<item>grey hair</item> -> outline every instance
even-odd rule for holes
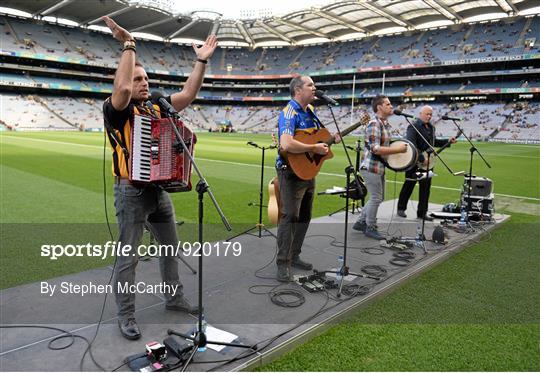
[[[295,77],[291,80],[290,85],[290,94],[293,99],[295,95],[295,93],[297,88],[299,88],[301,89],[305,83],[302,79],[304,77],[300,75],[300,76]]]

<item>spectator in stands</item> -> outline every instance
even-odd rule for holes
[[[152,184],[143,186],[131,184],[128,177],[127,161],[129,157],[124,153],[123,148],[130,152],[131,136],[130,124],[135,113],[149,114],[143,103],[149,99],[148,77],[142,65],[136,61],[136,43],[131,34],[108,17],[104,16],[103,20],[112,32],[114,38],[123,43],[123,49],[115,76],[112,96],[105,101],[103,108],[105,125],[110,143],[113,149],[113,173],[115,177],[114,192],[117,217],[120,233],[118,241],[132,250],[125,256],[117,256],[114,268],[114,285],[116,301],[118,308],[118,322],[122,335],[128,339],[138,339],[141,334],[135,319],[135,293],[120,293],[118,285],[132,285],[135,280],[135,271],[138,260],[136,249],[140,243],[145,225],[149,227],[161,244],[176,246],[179,241],[177,236],[174,210],[169,194],[159,186]],[[193,46],[197,59],[193,70],[182,91],[165,98],[178,111],[184,110],[194,99],[202,84],[207,61],[212,55],[217,46],[217,38],[212,34],[201,47]],[[181,283],[179,279],[177,258],[171,254],[159,257],[160,270],[163,282],[170,289],[177,289],[164,293],[166,309],[194,313],[198,312],[198,308],[191,306],[183,296]],[[164,112],[156,103],[153,107],[160,112]]]
[[[393,107],[386,95],[377,95],[372,101],[372,108],[375,114],[375,118],[366,126],[365,133],[365,147],[364,156],[361,164],[360,171],[366,183],[366,186],[371,196],[368,202],[362,211],[361,215],[353,227],[354,230],[361,231],[367,236],[378,240],[385,239],[377,230],[376,224],[378,208],[384,199],[385,181],[385,166],[380,156],[383,156],[398,153],[403,153],[407,151],[406,145],[402,143],[399,147],[390,148],[390,132],[391,128],[388,119],[393,114]]]
[[[276,261],[277,265],[277,280],[283,282],[290,281],[290,266],[306,270],[311,270],[313,265],[300,259],[301,248],[311,219],[311,212],[315,189],[315,179],[303,180],[296,176],[284,158],[278,154],[276,162],[280,194],[280,218],[278,226],[277,237],[278,252]],[[306,144],[294,139],[293,135],[304,132],[310,132],[322,125],[311,104],[315,98],[315,84],[309,76],[299,76],[292,79],[290,83],[290,93],[292,98],[280,114],[278,122],[278,139],[281,150],[288,153],[298,153],[311,152],[325,156],[328,152],[328,145],[324,143]],[[337,143],[341,139],[335,134]]]
[[[422,163],[426,169],[429,164],[429,158],[421,153],[429,150],[434,146],[438,147],[447,146],[448,142],[453,143],[457,142],[453,136],[450,140],[444,140],[436,139],[435,134],[435,130],[431,122],[433,110],[430,106],[426,105],[421,108],[419,118],[411,125],[407,127],[406,137],[418,149],[418,162]],[[403,185],[399,197],[397,214],[401,217],[407,217],[406,212],[408,201],[416,184],[418,178],[417,174],[420,170],[416,165],[405,173],[406,180]],[[430,222],[434,219],[427,215],[431,181],[430,177],[424,177],[419,183],[419,201],[417,209],[417,217],[420,219],[424,218]]]

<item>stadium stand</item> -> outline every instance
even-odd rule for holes
[[[452,136],[456,133],[453,124],[439,120],[443,114],[463,117],[463,126],[467,134],[477,139],[511,140],[516,141],[540,140],[539,104],[529,100],[533,95],[519,99],[520,89],[540,88],[540,81],[525,69],[535,69],[535,63],[519,65],[513,67],[500,64],[475,68],[458,66],[467,58],[486,58],[516,56],[540,51],[536,40],[540,40],[540,17],[518,17],[492,22],[454,25],[441,29],[413,31],[392,35],[368,37],[360,40],[313,45],[250,49],[244,48],[218,48],[207,68],[209,77],[199,95],[199,102],[180,113],[185,122],[200,131],[219,130],[231,124],[235,131],[275,132],[277,116],[288,98],[288,79],[267,76],[257,79],[261,75],[304,73],[318,74],[316,81],[341,102],[342,106],[335,108],[334,113],[342,129],[358,116],[358,110],[367,109],[370,98],[382,91],[381,73],[368,75],[357,83],[355,94],[357,101],[352,120],[350,106],[352,73],[358,69],[376,69],[407,64],[430,64],[436,66],[450,62],[457,64],[452,78],[444,78],[445,69],[410,72],[405,65],[392,71],[384,89],[395,104],[416,114],[424,96],[433,98],[426,101],[434,108],[434,121],[440,136]],[[102,128],[101,102],[112,91],[111,69],[108,73],[98,69],[41,64],[40,69],[26,66],[23,58],[9,67],[2,62],[0,66],[0,80],[2,107],[17,107],[23,110],[2,111],[2,124],[12,130],[41,130],[48,129],[89,130]],[[118,45],[109,35],[82,29],[9,16],[0,16],[2,31],[2,51],[30,53],[45,61],[45,56],[63,58],[81,66],[85,64],[114,68],[120,55]],[[138,40],[137,56],[150,73],[151,85],[169,94],[181,89],[182,75],[192,70],[193,58],[192,46]],[[393,136],[403,136],[407,124],[402,117],[392,117]],[[326,106],[319,106],[318,111],[323,123],[333,125],[331,116]],[[489,95],[458,103],[452,102],[450,95]],[[245,76],[246,80],[212,78],[212,74]],[[349,75],[331,76],[341,69],[351,69]],[[79,92],[81,97],[66,97],[68,91]],[[31,94],[25,87],[39,88],[39,94]],[[26,95],[12,93],[21,89]]]
[[[24,97],[20,95],[3,95],[0,96],[0,107],[2,107],[2,119],[8,129],[21,130],[75,130],[76,128],[72,124],[56,113],[53,109],[48,106],[47,101],[38,96],[29,95]],[[10,110],[6,108],[16,108],[16,110]]]
[[[253,51],[243,48],[221,48],[217,50],[208,70],[212,74],[283,74],[294,72],[318,71],[366,67],[379,67],[423,62],[429,63],[459,59],[515,55],[525,52],[525,42],[528,38],[539,39],[540,17],[508,19],[492,23],[455,25],[448,29],[409,32],[405,34],[367,38],[360,41],[341,42],[325,45],[260,49]],[[3,16],[0,20],[4,33],[2,50],[11,51],[24,51],[97,61],[112,65],[116,64],[120,50],[108,35],[60,26]],[[192,47],[141,40],[137,58],[146,66],[156,70],[170,70],[183,73],[190,70],[192,62]],[[527,53],[539,52],[539,48],[536,42],[532,48],[527,48]]]

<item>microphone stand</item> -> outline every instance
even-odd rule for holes
[[[472,204],[471,198],[472,180],[473,160],[474,152],[478,153],[478,154],[484,162],[488,168],[492,168],[491,166],[465,133],[462,128],[458,125],[456,120],[452,118],[452,121],[471,146],[470,150],[469,170],[468,179],[467,196],[468,198],[466,210],[466,215],[465,220],[468,224],[469,220],[469,215],[471,210]]]
[[[264,173],[265,155],[265,151],[271,149],[275,149],[278,145],[273,145],[265,147],[250,141],[247,144],[262,150],[261,165],[260,185],[259,192],[259,220],[257,224],[253,227],[244,231],[225,240],[225,241],[229,241],[237,237],[242,235],[247,234],[261,238],[263,237],[262,230],[267,234],[263,236],[272,236],[277,239],[276,235],[266,228],[263,222],[262,213],[263,207],[268,207],[263,205],[263,193]],[[258,229],[258,235],[252,233],[250,232],[255,229]]]
[[[225,227],[229,231],[233,230],[230,225],[213,194],[208,183],[202,174],[197,165],[175,123],[172,118],[178,119],[178,114],[172,107],[167,110],[169,115],[168,120],[174,131],[177,140],[181,143],[184,154],[188,156],[199,178],[199,181],[196,186],[196,190],[198,194],[198,242],[203,246],[203,223],[204,205],[203,201],[204,193],[208,193],[213,203],[216,210],[220,216]],[[193,350],[183,366],[182,371],[185,371],[200,347],[205,347],[208,343],[249,349],[253,347],[240,344],[227,343],[216,341],[208,341],[202,324],[203,318],[203,304],[202,300],[203,296],[202,292],[203,282],[203,255],[200,255],[198,261],[198,309],[199,307],[197,329],[193,336],[177,332],[171,329],[166,330],[168,335],[173,334],[192,341],[194,345]]]
[[[363,180],[357,169],[355,171],[344,140],[341,136],[341,132],[334,114],[330,102],[327,105],[331,113],[334,123],[341,138],[341,142],[346,155],[348,164],[345,169],[346,177],[346,183],[345,188],[346,192],[345,197],[345,214],[344,235],[343,258],[343,263],[342,267],[335,270],[326,270],[321,273],[332,273],[341,276],[340,283],[338,288],[337,297],[341,297],[344,280],[346,276],[351,275],[364,278],[370,278],[378,281],[380,278],[354,272],[350,272],[347,263],[347,248],[348,226],[348,217],[349,213],[348,209],[349,203],[349,185],[351,182],[351,174],[354,174],[354,181],[359,191],[362,190],[360,183]]]

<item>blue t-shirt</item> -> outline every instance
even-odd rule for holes
[[[288,134],[293,136],[300,131],[307,132],[312,132],[321,127],[321,123],[316,115],[312,105],[308,105],[307,110],[303,110],[299,103],[292,99],[282,111],[281,111],[278,122],[278,139],[280,140],[282,134]],[[276,160],[276,167],[281,168],[286,163],[278,153]]]

